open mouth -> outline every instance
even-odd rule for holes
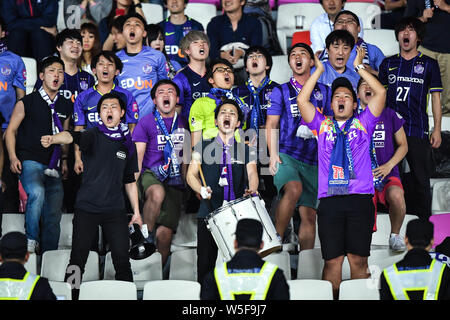
[[[338,106],[338,110],[339,112],[343,112],[345,108],[344,105],[345,104],[339,104]]]
[[[231,81],[231,78],[227,75],[225,75],[224,80],[227,84],[228,83]]]
[[[204,49],[200,49],[199,52],[201,55],[205,54],[205,50]]]
[[[296,67],[299,68],[303,67],[302,66],[302,62],[301,61],[297,61],[296,63]]]
[[[54,79],[53,81],[53,85],[56,86],[58,85],[59,80],[58,79]]]
[[[231,124],[229,120],[225,119],[227,120],[224,120],[223,125],[225,129],[229,129]]]
[[[107,117],[107,121],[108,123],[112,122],[113,118],[112,115],[108,115]]]
[[[409,38],[404,38],[403,41],[404,44],[407,45],[411,42],[410,41]]]
[[[370,91],[366,91],[365,94],[366,99],[367,98],[372,96],[372,92]]]
[[[342,64],[344,63],[344,58],[342,57],[337,57],[336,59],[337,63]]]
[[[258,67],[258,63],[257,62],[253,62],[252,65],[253,68],[257,68]]]
[[[130,32],[129,36],[130,36],[131,39],[134,39],[135,37],[135,33],[134,32]]]
[[[164,107],[169,107],[170,106],[170,102],[169,99],[164,99],[163,102]]]

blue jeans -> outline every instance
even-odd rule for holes
[[[28,239],[39,241],[42,252],[49,250],[57,250],[60,234],[60,225],[63,196],[63,188],[61,178],[56,178],[50,177],[44,174],[44,170],[48,167],[36,161],[27,160],[22,162],[22,173],[18,176],[28,197],[25,215],[25,225],[26,235]],[[42,228],[40,231],[40,224]]]

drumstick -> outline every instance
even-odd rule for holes
[[[201,168],[201,155],[197,152],[193,152],[192,156],[192,160],[198,161],[199,165],[198,167],[200,175],[203,185],[205,188],[207,187],[203,173],[202,169]]]

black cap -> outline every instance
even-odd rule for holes
[[[331,95],[333,98],[335,90],[341,87],[344,87],[350,90],[352,94],[353,98],[353,101],[356,102],[357,100],[356,94],[354,90],[351,82],[345,77],[339,77],[335,79],[332,84],[332,90]]]
[[[24,259],[27,252],[27,237],[23,233],[15,231],[16,232],[10,232],[3,236],[0,242],[0,253],[3,259]]]
[[[262,239],[263,228],[261,222],[257,220],[253,219],[242,219],[238,221],[236,228],[236,239],[239,247],[247,247],[259,249]]]
[[[427,220],[421,219],[415,219],[408,222],[406,229],[406,236],[409,242],[413,247],[417,247],[426,248],[430,243],[434,236],[434,227],[433,223]]]

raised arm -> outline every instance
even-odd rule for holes
[[[310,101],[310,97],[312,93],[317,82],[324,70],[324,66],[315,54],[314,58],[316,70],[314,72],[308,79],[305,83],[302,89],[297,97],[297,104],[303,119],[307,124],[313,121],[315,114],[315,107]]]
[[[67,131],[64,131],[54,135],[46,135],[41,137],[41,143],[44,148],[48,148],[49,147],[53,144],[69,144],[73,142],[73,138],[71,134]]]

